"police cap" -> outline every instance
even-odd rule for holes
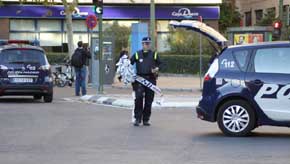
[[[145,37],[142,39],[142,43],[150,43],[151,42],[151,38],[149,37]]]

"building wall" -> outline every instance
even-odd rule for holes
[[[0,19],[1,28],[0,29],[0,39],[9,39],[9,32],[10,28],[9,23],[9,19],[5,18],[4,19]]]
[[[221,4],[222,2],[222,0],[201,0],[203,1],[197,0],[155,0],[155,3],[158,4],[194,4]],[[108,4],[133,4],[131,3],[139,4],[143,4],[150,3],[150,0],[103,0],[103,3]],[[79,0],[79,3],[92,3],[92,0]],[[19,0],[3,0],[1,1],[8,2],[19,2]],[[54,0],[54,2],[62,3],[61,2],[63,1],[59,0]],[[27,2],[32,1],[34,0],[27,0]],[[71,2],[73,0],[68,0],[68,2]]]
[[[56,46],[62,46],[63,43],[67,43],[67,38],[65,20],[63,17],[58,17],[55,15],[59,14],[59,10],[55,14],[51,9],[51,13],[56,17],[49,18],[36,16],[38,17],[22,16],[28,11],[32,10],[33,5],[28,8],[26,4],[26,11],[22,5],[21,10],[23,15],[6,16],[7,13],[3,8],[2,13],[4,19],[0,19],[0,23],[3,25],[0,29],[5,28],[0,31],[0,39],[8,39],[39,40],[41,46],[55,47]],[[219,10],[216,4],[222,1],[220,0],[205,0],[202,2],[195,0],[170,0],[165,4],[161,4],[156,7],[158,11],[157,14],[163,13],[165,7],[165,14],[160,14],[164,17],[158,16],[156,22],[156,38],[157,46],[159,51],[166,51],[170,49],[168,45],[167,40],[169,33],[169,21],[177,19],[176,17],[171,18],[173,12],[171,10],[167,10],[167,7],[174,8],[174,12],[179,12],[180,8],[187,8],[188,6],[189,13],[184,13],[185,11],[179,13],[187,14],[202,13],[204,17],[204,21],[215,29],[218,29],[218,20]],[[74,45],[81,40],[86,43],[90,43],[91,32],[87,27],[85,18],[73,20],[74,41]],[[119,25],[124,25],[130,28],[132,23],[145,22],[149,24],[149,17],[145,14],[147,16],[127,19],[115,18],[104,18],[103,27],[105,29],[109,27],[113,24],[113,21],[118,21]],[[126,2],[126,5],[107,5],[110,6],[124,7],[128,6],[128,0],[118,0],[118,2]],[[97,36],[98,27],[97,26],[92,34],[93,38]],[[185,17],[186,15],[177,16],[178,20],[189,19]],[[117,0],[103,0],[107,3],[112,2],[117,3]],[[175,8],[175,5],[171,5],[167,3],[175,3],[182,4]],[[137,6],[150,6],[145,4],[134,5]],[[83,5],[78,7],[89,7],[92,5]],[[154,0],[157,2],[166,2],[163,0]],[[117,15],[122,15],[120,10],[119,9]],[[191,19],[197,19],[195,14]],[[81,13],[88,10],[81,9]],[[133,0],[136,2],[142,2],[139,0]],[[199,8],[193,10],[189,10],[191,8]],[[80,0],[80,2],[84,2],[87,0]],[[188,5],[181,3],[192,3]],[[149,0],[145,0],[144,2],[149,2]],[[131,13],[136,16],[135,12]],[[19,10],[15,10],[16,14]],[[205,16],[207,15],[215,15],[213,16]],[[212,13],[212,9],[215,8]],[[206,9],[209,8],[209,11]],[[159,6],[160,10],[158,10]]]
[[[236,5],[239,11],[242,15],[244,19],[243,20],[244,23],[243,23],[245,26],[245,13],[247,12],[251,12],[252,21],[252,25],[255,25],[257,21],[256,20],[256,10],[263,10],[264,13],[268,12],[267,11],[267,9],[275,7],[276,17],[279,15],[279,0],[235,0]],[[290,5],[290,0],[284,0],[284,5]]]

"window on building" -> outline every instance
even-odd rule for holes
[[[87,32],[87,30],[86,21],[84,20],[73,20],[73,31],[78,32]],[[64,26],[64,30],[66,31],[67,27],[66,28],[66,23]]]
[[[287,20],[287,17],[290,17],[286,15],[288,14],[286,13],[290,13],[288,12],[289,8],[289,5],[284,5],[283,8],[283,16],[284,20]],[[288,21],[287,23],[289,23]]]
[[[59,34],[57,33],[40,33],[40,45],[43,46],[60,46],[62,43],[62,37],[60,33]]]
[[[26,19],[11,19],[10,22],[10,31],[35,31],[35,25],[34,20]]]
[[[263,18],[263,10],[257,10],[255,11],[256,17],[256,23],[260,22]]]
[[[37,22],[38,30],[41,31],[61,31],[61,20],[40,20]]]
[[[268,8],[267,11],[268,16],[269,15],[273,15],[274,14],[275,16],[276,11],[275,7],[271,8]]]
[[[87,33],[74,33],[73,35],[73,39],[74,43],[73,43],[75,48],[77,48],[77,43],[78,41],[82,41],[84,43],[89,43],[90,45],[89,36]],[[64,39],[63,41],[64,43],[68,43],[67,38],[67,33],[64,33],[63,37]],[[97,37],[99,36],[95,33],[91,36],[93,37]]]
[[[35,40],[33,39],[37,38],[35,33],[29,33],[21,32],[13,33],[15,32],[10,32],[9,38],[13,40]]]
[[[246,21],[245,19],[245,25],[247,26],[251,26],[252,25],[252,21],[251,12],[247,12],[245,13],[245,17]]]

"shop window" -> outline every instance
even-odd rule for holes
[[[61,31],[61,21],[59,20],[39,20],[37,26],[38,24],[38,30],[41,31]]]
[[[86,33],[74,33],[73,36],[74,46],[76,49],[77,45],[78,40],[79,41],[83,41],[83,43],[88,43],[89,41],[89,35]],[[64,37],[64,38],[63,42],[66,43],[67,43],[67,35],[65,32]],[[96,37],[94,34],[93,37]]]
[[[84,20],[73,20],[73,31],[82,32],[87,32],[87,30],[86,21]],[[66,31],[67,29],[66,22],[64,22],[64,30]]]
[[[43,46],[61,46],[62,42],[62,37],[60,33],[40,33],[40,45]]]
[[[11,19],[10,22],[10,31],[35,31],[35,27],[34,20],[24,19]]]
[[[13,40],[35,40],[36,36],[36,34],[34,33],[25,33],[19,32],[21,33],[17,32],[17,33],[10,32],[10,34],[9,38]]]

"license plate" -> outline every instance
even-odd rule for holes
[[[15,83],[33,83],[33,79],[31,78],[14,78],[11,80]]]

